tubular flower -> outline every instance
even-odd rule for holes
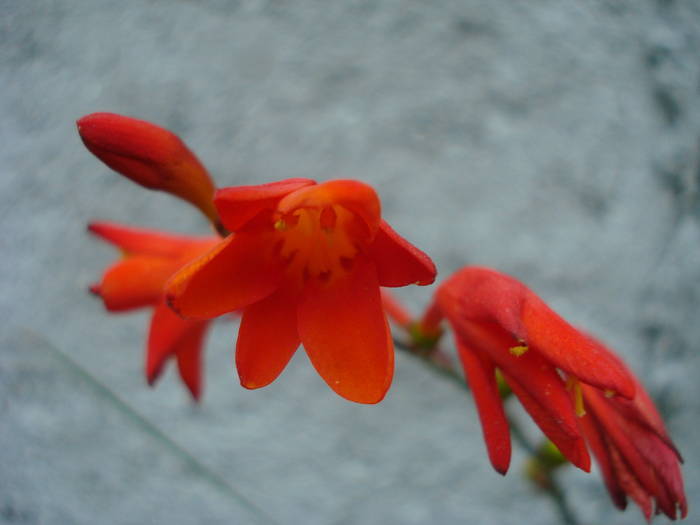
[[[167,130],[148,122],[112,113],[94,113],[83,117],[77,121],[78,131],[87,149],[112,169],[146,188],[165,191],[189,202],[202,211],[214,225],[218,222],[212,200],[215,189],[214,185],[203,165],[178,136]]]
[[[309,179],[292,179],[264,185],[226,188],[216,192],[215,204],[224,226],[234,233],[207,253],[178,272],[166,287],[169,304],[185,318],[210,318],[238,309],[243,310],[236,348],[236,363],[242,386],[252,389],[266,386],[278,377],[301,342],[314,366],[333,391],[350,400],[363,403],[379,403],[389,388],[393,373],[393,346],[380,297],[380,286],[426,285],[432,283],[436,272],[431,260],[396,233],[381,219],[379,198],[372,188],[358,181],[338,180],[317,184]]]
[[[164,285],[171,276],[184,265],[215,245],[220,240],[216,237],[196,237],[176,236],[149,230],[130,228],[112,223],[96,222],[88,225],[88,230],[121,250],[124,257],[107,269],[103,275],[100,283],[91,286],[91,291],[101,297],[107,310],[114,312],[126,311],[143,307],[153,307],[147,345],[145,370],[148,383],[152,385],[159,376],[166,361],[172,357],[176,358],[180,376],[195,399],[199,398],[201,391],[201,347],[209,322],[183,320],[166,305],[164,298]]]
[[[680,467],[682,458],[669,436],[663,422],[653,402],[639,381],[635,379],[636,393],[632,400],[607,396],[595,388],[582,384],[583,397],[586,407],[586,414],[578,421],[591,450],[598,463],[611,498],[618,508],[625,509],[628,496],[640,507],[647,520],[651,519],[653,513],[664,513],[671,519],[686,517],[688,509]],[[624,367],[617,357],[610,351],[610,357]]]
[[[504,475],[510,463],[511,447],[508,423],[503,408],[495,373],[499,370],[507,384],[542,431],[573,464],[586,471],[590,469],[590,459],[579,425],[579,417],[584,411],[582,388],[589,384],[591,390],[632,400],[635,395],[635,381],[626,368],[601,345],[573,327],[552,310],[534,293],[514,278],[486,268],[468,267],[455,273],[437,289],[435,305],[447,319],[455,333],[458,352],[468,381],[473,391],[490,459],[495,469]]]

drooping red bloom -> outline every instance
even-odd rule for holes
[[[582,384],[586,413],[579,421],[587,442],[598,463],[611,498],[618,508],[625,509],[628,496],[640,507],[647,521],[655,514],[665,513],[670,519],[686,518],[688,509],[680,467],[682,458],[667,432],[662,419],[650,397],[636,377],[635,397],[631,400],[617,396],[609,397],[595,388]],[[620,366],[625,366],[613,353],[609,352],[611,358],[618,361]]]
[[[91,291],[102,298],[106,308],[113,312],[127,311],[142,307],[153,307],[147,346],[145,371],[148,382],[152,385],[159,376],[167,360],[172,357],[176,358],[180,376],[196,400],[201,394],[201,348],[209,321],[183,320],[168,307],[164,299],[164,287],[169,278],[184,265],[216,245],[220,239],[214,236],[204,237],[177,236],[155,231],[131,228],[112,223],[94,222],[87,227],[89,231],[122,250],[123,257],[105,271],[100,283],[91,286]]]
[[[77,121],[78,131],[87,149],[112,169],[146,188],[168,192],[195,205],[216,225],[217,218],[213,204],[214,185],[203,165],[178,136],[167,130],[149,122],[115,114],[101,112],[85,116]]]
[[[292,179],[266,185],[225,188],[217,192],[215,204],[225,228],[234,233],[198,260],[181,269],[167,285],[168,301],[177,312],[188,318],[211,318],[233,310],[244,309],[236,349],[236,362],[242,386],[249,388],[263,387],[276,380],[301,342],[317,371],[333,390],[349,400],[364,403],[378,403],[389,388],[393,373],[393,346],[380,298],[380,286],[426,285],[434,282],[435,268],[430,259],[396,233],[381,218],[379,197],[370,186],[356,181],[338,180],[317,184],[309,179]]]
[[[505,380],[529,414],[547,436],[572,463],[586,471],[590,469],[590,458],[581,432],[577,415],[583,412],[581,385],[586,383],[594,390],[629,399],[635,397],[635,381],[626,368],[601,345],[573,327],[552,310],[533,292],[514,278],[486,268],[468,267],[455,273],[437,289],[435,305],[447,319],[454,330],[459,354],[476,402],[491,462],[497,471],[504,474],[509,466],[511,451],[509,429],[498,390],[495,372],[499,369]]]

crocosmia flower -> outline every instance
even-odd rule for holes
[[[668,434],[662,419],[652,401],[640,382],[635,379],[636,384],[635,397],[631,400],[617,396],[609,397],[595,388],[582,384],[586,413],[579,421],[587,442],[598,463],[611,498],[618,508],[622,509],[626,507],[628,497],[638,504],[647,520],[654,514],[665,513],[670,519],[686,518],[688,509],[680,467],[682,458]],[[610,352],[612,359],[617,358]]]
[[[448,320],[454,331],[459,355],[476,402],[491,462],[498,472],[505,473],[509,465],[511,452],[509,429],[494,373],[498,370],[531,417],[567,459],[582,469],[589,471],[590,459],[579,425],[578,417],[585,412],[581,386],[586,385],[605,396],[635,399],[635,381],[625,367],[600,344],[572,326],[552,310],[533,292],[514,278],[486,268],[468,267],[456,272],[437,289],[435,305]]]
[[[149,122],[111,113],[100,112],[85,116],[77,121],[78,131],[87,149],[112,169],[146,188],[168,192],[195,205],[216,225],[217,218],[213,205],[214,185],[203,165],[178,136],[167,130]]]
[[[206,319],[239,309],[243,310],[236,348],[236,363],[242,385],[247,388],[262,387],[276,380],[301,342],[314,366],[333,391],[350,400],[363,403],[378,403],[389,388],[393,373],[393,345],[380,298],[380,286],[427,285],[434,281],[435,267],[428,257],[397,234],[381,218],[379,197],[370,186],[353,180],[335,180],[319,184],[308,179],[291,179],[266,185],[225,188],[217,192],[215,202],[221,221],[232,234],[210,251],[178,272],[167,285],[168,301],[173,308],[186,318]]]
[[[100,282],[91,286],[91,291],[102,298],[106,308],[111,312],[127,311],[142,307],[154,308],[150,324],[146,356],[146,376],[149,384],[153,384],[160,374],[166,361],[172,357],[176,359],[180,376],[196,400],[201,394],[201,348],[209,321],[183,320],[166,305],[164,298],[164,287],[169,278],[185,264],[212,248],[219,241],[219,237],[199,237],[177,236],[155,231],[131,228],[112,223],[96,222],[88,226],[89,231],[120,249],[123,257],[106,270]]]

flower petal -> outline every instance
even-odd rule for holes
[[[297,327],[297,313],[298,295],[285,288],[282,288],[270,296],[245,308],[239,329],[236,350],[236,364],[242,387],[253,389],[263,387],[274,381],[286,366],[300,343]]]
[[[490,460],[495,470],[505,476],[509,466],[511,455],[510,431],[507,419],[505,415],[495,376],[495,369],[493,364],[470,349],[466,343],[458,339],[457,347],[468,383],[473,393],[479,416]]]
[[[199,399],[201,388],[201,347],[206,330],[209,325],[209,321],[195,321],[183,320],[168,307],[162,300],[154,310],[150,325],[147,345],[146,362],[146,377],[149,384],[153,385],[160,375],[168,358],[176,356],[181,377],[189,389],[195,399]]]
[[[591,412],[588,412],[579,419],[579,424],[585,439],[590,449],[597,461],[607,489],[613,502],[618,509],[623,510],[627,507],[627,499],[625,491],[621,485],[615,470],[613,459],[610,453],[609,446],[603,430]]]
[[[191,394],[196,401],[200,399],[202,388],[203,375],[202,374],[202,360],[203,355],[202,348],[203,342],[209,322],[208,321],[200,322],[190,322],[194,325],[185,333],[183,338],[178,341],[175,349],[179,374],[182,380],[188,388]]]
[[[411,244],[392,229],[385,221],[381,221],[380,226],[374,241],[369,248],[370,257],[374,260],[377,270],[380,286],[395,287],[405,286],[410,284],[427,285],[433,283],[436,275],[435,265],[427,255]]]
[[[229,231],[235,232],[265,209],[274,209],[281,198],[303,187],[317,184],[311,179],[295,178],[261,185],[243,186],[224,188],[217,191],[215,197],[214,202],[223,223]]]
[[[329,283],[320,283],[314,280],[307,281],[298,310],[298,327],[302,342],[313,365],[329,386],[342,397],[360,403],[376,403],[382,400],[391,384],[394,361],[393,346],[382,306],[376,272],[373,265],[369,261],[359,258],[354,261],[354,268],[346,274],[336,277]]]
[[[586,472],[590,472],[590,459],[585,442],[581,435],[568,432],[561,422],[546,405],[542,405],[540,401],[531,395],[531,390],[525,388],[519,381],[524,375],[520,375],[517,379],[504,370],[502,370],[504,378],[525,409],[543,432],[557,447],[562,454],[573,464]]]
[[[279,202],[278,208],[280,212],[287,213],[300,207],[317,208],[321,209],[329,205],[339,205],[361,218],[368,229],[371,239],[375,236],[381,220],[381,207],[377,193],[372,187],[359,181],[338,179],[303,188],[288,195]]]
[[[260,300],[269,295],[278,287],[282,274],[281,263],[271,255],[269,238],[263,236],[243,233],[231,235],[202,256],[177,272],[166,285],[166,294],[169,305],[184,318],[211,318],[242,308]]]
[[[156,304],[162,296],[164,284],[177,269],[178,265],[169,260],[158,257],[144,256],[135,256],[121,260],[107,269],[100,284],[91,289],[102,298],[106,308],[110,311],[121,311]]]
[[[611,358],[608,350],[595,340],[573,327],[550,308],[538,297],[528,290],[522,308],[522,316],[525,332],[522,336],[527,342],[552,361],[555,365],[585,382],[601,389],[611,390],[629,399],[633,398],[635,393],[634,380],[626,369],[620,365],[619,360]]]
[[[611,358],[609,351],[586,334],[573,327],[550,308],[533,292],[514,278],[487,268],[467,267],[459,271],[442,284],[438,293],[444,310],[458,310],[460,318],[471,321],[495,322],[517,339],[521,339],[548,359],[556,366],[587,383],[602,389],[612,390],[629,399],[634,396],[634,381],[629,372],[615,359]]]
[[[154,230],[135,228],[108,222],[93,222],[88,225],[88,231],[98,236],[129,254],[135,254],[159,256],[167,258],[180,258],[189,252],[202,252],[212,247],[219,239],[213,236],[201,237],[174,235]]]
[[[495,324],[462,322],[459,325],[459,333],[461,338],[492,361],[502,372],[517,380],[519,384],[557,424],[561,432],[572,438],[580,438],[578,424],[571,398],[560,375],[550,363],[535,351],[529,350],[519,356],[511,352],[510,348],[516,345],[511,335]]]

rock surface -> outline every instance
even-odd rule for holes
[[[113,111],[157,122],[182,136],[223,185],[250,184],[290,177],[353,177],[372,183],[382,196],[385,217],[404,235],[433,256],[443,277],[464,264],[486,264],[520,277],[569,319],[611,343],[643,379],[665,412],[670,430],[686,458],[685,475],[692,516],[700,482],[697,415],[700,411],[700,322],[700,3],[694,0],[488,1],[285,2],[272,0],[0,1],[0,140],[0,213],[2,220],[0,378],[0,522],[56,524],[227,523],[352,524],[471,523],[558,523],[555,509],[521,480],[522,453],[515,454],[510,474],[503,479],[489,469],[472,401],[404,355],[398,358],[395,382],[386,401],[375,407],[355,406],[331,394],[300,352],[283,376],[267,390],[249,392],[238,387],[231,356],[234,326],[218,323],[207,349],[207,385],[202,406],[192,407],[171,369],[153,391],[141,375],[146,315],[109,316],[84,292],[115,254],[83,233],[86,221],[97,218],[191,233],[207,231],[196,213],[170,197],[141,190],[108,170],[85,151],[74,129],[75,118],[94,111]],[[611,506],[599,477],[570,470],[562,478],[581,523],[633,524],[644,521],[635,507],[621,514]],[[401,294],[415,309],[428,300],[430,290],[415,288]]]

